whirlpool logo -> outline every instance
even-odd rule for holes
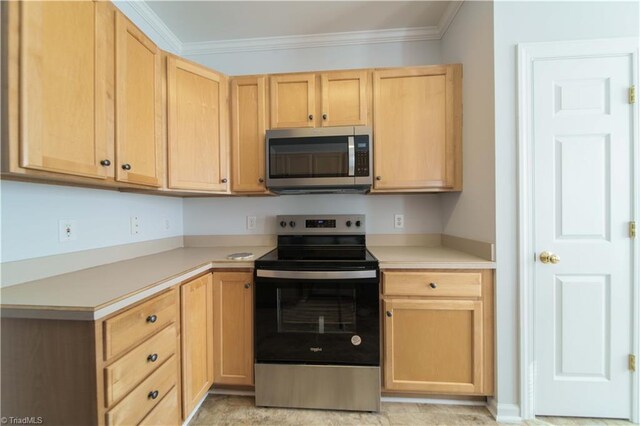
[[[310,350],[311,351],[315,353],[316,352],[321,352],[323,349],[320,347],[311,347]]]

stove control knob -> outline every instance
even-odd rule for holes
[[[286,221],[281,221],[280,224],[281,227],[284,228],[285,228],[287,224]]]
[[[290,227],[293,228],[296,226],[296,222],[294,221],[290,221],[289,224]]]
[[[356,227],[360,227],[361,225],[361,221],[359,220],[355,222]]]
[[[349,219],[346,223],[347,228],[348,227],[351,227],[352,223]]]

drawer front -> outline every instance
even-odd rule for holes
[[[181,423],[177,386],[174,386],[169,392],[152,410],[142,421],[139,425],[144,426],[173,425],[180,425]]]
[[[158,331],[168,324],[175,321],[177,315],[176,294],[176,290],[171,290],[144,303],[128,310],[104,322],[104,337],[105,359],[108,359],[135,345],[146,337]]]
[[[134,349],[126,355],[105,369],[105,394],[107,406],[111,406],[113,402],[118,400],[125,396],[133,387],[157,368],[176,352],[176,326],[172,324],[157,334]]]
[[[106,414],[106,421],[108,425],[129,425],[138,424],[169,392],[177,383],[177,373],[176,356],[173,356],[160,367],[149,377],[139,385],[111,410]],[[157,392],[155,399],[150,394]]]
[[[481,297],[481,272],[415,272],[385,271],[383,274],[383,291],[385,296],[432,296],[437,297],[441,296],[452,297]]]

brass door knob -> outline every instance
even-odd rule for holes
[[[560,260],[559,256],[551,252],[545,251],[544,251],[540,253],[539,258],[542,263],[547,264],[549,263],[556,264],[560,262]]]

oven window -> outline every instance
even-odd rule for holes
[[[356,291],[352,288],[323,288],[319,286],[303,286],[296,288],[277,288],[277,297],[278,333],[302,333],[327,334],[354,333],[356,329]]]
[[[349,177],[348,143],[346,137],[307,137],[300,138],[270,139],[269,144],[269,173],[271,178],[296,178],[319,177]]]

